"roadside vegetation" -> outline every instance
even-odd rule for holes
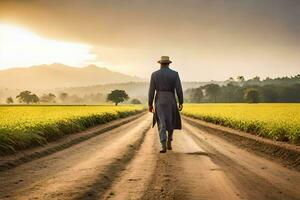
[[[108,105],[86,106],[56,106],[52,105],[44,106],[38,105],[26,106],[19,105],[17,106],[0,106],[0,154],[4,154],[26,148],[46,144],[47,142],[55,140],[66,135],[81,131],[93,126],[109,122],[116,119],[126,117],[141,112],[145,108],[141,105],[126,105],[118,106]]]
[[[299,145],[300,143],[300,104],[290,104],[286,103],[270,104],[243,104],[189,104],[185,105],[183,112],[184,115],[199,119],[216,124],[229,127],[261,136],[273,139],[275,140],[293,143]]]

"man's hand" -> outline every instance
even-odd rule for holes
[[[181,110],[182,112],[183,106],[183,104],[179,104],[178,108],[180,112]]]
[[[153,113],[153,106],[149,106],[148,111],[149,109],[149,112]]]

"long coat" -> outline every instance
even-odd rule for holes
[[[153,119],[153,127],[157,121],[158,127],[165,126],[167,131],[173,131],[173,129],[181,129],[181,119],[178,108],[175,96],[175,91],[178,98],[178,103],[183,105],[183,95],[181,83],[178,72],[174,71],[168,67],[162,67],[161,69],[152,73],[151,77],[149,90],[148,97],[148,105],[151,106],[153,105],[153,101],[155,101],[155,113]]]

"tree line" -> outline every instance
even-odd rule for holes
[[[35,94],[30,91],[26,90],[21,92],[17,95],[15,99],[13,97],[9,97],[6,99],[6,103],[9,104],[18,103],[31,104],[44,103],[48,104],[63,103],[71,104],[92,103],[99,103],[107,101],[108,102],[112,102],[116,105],[123,102],[128,100],[129,99],[129,95],[123,90],[114,90],[109,93],[110,94],[104,95],[100,93],[95,94],[85,95],[82,97],[80,97],[76,95],[70,95],[67,93],[63,92],[58,95],[58,98],[55,94],[51,93],[45,94],[39,96]],[[141,104],[140,100],[134,98],[129,102],[132,104]]]
[[[187,102],[196,103],[207,102],[234,103],[239,103],[244,102],[257,103],[261,102],[268,103],[277,103],[281,102],[292,103],[296,103],[300,102],[300,75],[297,76],[278,78],[273,79],[267,78],[264,80],[260,80],[259,76],[248,80],[245,80],[244,76],[239,76],[235,79],[229,78],[226,85],[210,84],[205,85],[198,88],[193,88],[185,90],[185,97]]]

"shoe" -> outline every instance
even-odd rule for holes
[[[160,153],[166,153],[167,151],[167,146],[165,141],[163,142],[162,143],[162,151],[161,149]]]
[[[168,141],[167,144],[167,150],[172,150],[172,146],[171,143],[173,141]]]

